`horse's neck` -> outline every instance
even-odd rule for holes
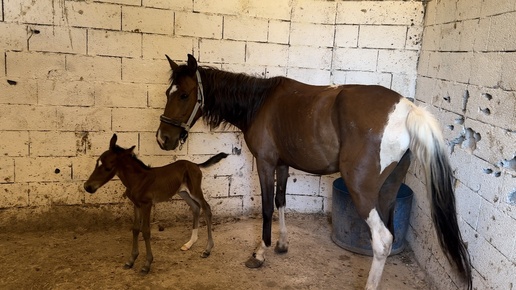
[[[140,183],[144,181],[150,172],[150,171],[143,167],[135,158],[131,157],[126,157],[119,161],[117,171],[117,175],[120,179],[124,186],[130,190],[140,185]]]

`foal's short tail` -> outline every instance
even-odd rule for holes
[[[427,189],[431,196],[432,219],[436,230],[439,242],[449,261],[455,263],[459,271],[467,281],[468,289],[472,289],[471,264],[469,254],[462,239],[458,224],[457,218],[455,198],[453,184],[453,174],[447,154],[441,129],[436,119],[428,112],[422,108],[414,106],[408,115],[406,123],[410,136],[410,149],[421,163],[425,172]]]
[[[228,156],[228,154],[224,153],[218,153],[218,154],[213,156],[206,161],[200,164],[198,164],[199,167],[204,168],[211,166],[217,163]]]

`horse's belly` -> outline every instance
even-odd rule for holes
[[[329,174],[337,172],[339,169],[338,161],[339,153],[339,144],[336,138],[326,138],[319,140],[320,142],[305,141],[301,140],[294,145],[289,142],[291,146],[289,146],[281,150],[280,158],[282,162],[294,168],[307,172],[317,174]],[[283,143],[284,146],[287,143]]]

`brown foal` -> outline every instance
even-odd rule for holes
[[[225,153],[220,153],[212,157],[202,164],[197,164],[184,160],[180,160],[162,167],[151,168],[138,159],[133,152],[135,146],[128,149],[123,148],[116,145],[117,137],[115,133],[111,139],[109,149],[98,158],[95,169],[84,185],[85,190],[92,194],[116,175],[118,176],[126,188],[124,195],[134,203],[134,215],[132,252],[129,261],[125,263],[124,268],[128,269],[133,267],[135,261],[139,254],[138,245],[138,237],[141,230],[145,241],[146,249],[146,261],[141,270],[143,274],[148,274],[153,258],[150,242],[150,216],[152,205],[169,199],[177,193],[184,199],[193,211],[193,227],[191,239],[182,246],[181,250],[188,250],[197,240],[200,210],[203,210],[207,225],[208,235],[208,243],[201,257],[205,258],[209,256],[214,244],[212,237],[212,215],[210,207],[204,198],[201,187],[202,175],[200,168],[209,167],[229,155]]]

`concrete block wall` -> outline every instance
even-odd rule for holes
[[[232,128],[211,131],[198,121],[184,147],[174,152],[166,152],[159,149],[154,136],[165,101],[164,95],[170,73],[165,54],[180,62],[185,61],[187,52],[195,55],[201,64],[267,77],[283,75],[314,84],[373,83],[390,87],[409,97],[414,97],[417,59],[422,31],[423,5],[421,1],[322,1],[318,0],[230,1],[186,0],[176,1],[154,0],[110,0],[88,1],[54,0],[2,0],[1,4],[0,35],[0,206],[2,214],[18,215],[25,210],[52,210],[52,206],[112,207],[129,202],[121,197],[122,187],[119,181],[113,181],[94,195],[86,194],[81,186],[93,169],[96,159],[107,147],[112,133],[119,133],[119,144],[126,147],[136,145],[136,152],[143,161],[153,166],[163,165],[180,158],[201,162],[219,151],[233,153],[221,165],[205,170],[204,188],[215,215],[240,215],[260,212],[260,193],[254,161],[246,146],[240,133]],[[288,188],[288,209],[303,212],[328,212],[330,207],[331,183],[336,176],[316,176],[292,170]],[[157,208],[156,218],[169,217],[185,208],[182,202],[172,201]]]
[[[516,285],[516,185],[516,52],[516,35],[513,30],[516,20],[516,0],[494,1],[432,0],[427,3],[422,46],[418,67],[416,102],[426,106],[437,115],[441,122],[450,149],[452,166],[457,179],[456,186],[457,204],[461,229],[471,255],[473,267],[473,289],[514,289]],[[415,164],[406,180],[416,193],[408,239],[420,263],[433,279],[437,289],[464,289],[441,252],[432,227],[420,169]]]

